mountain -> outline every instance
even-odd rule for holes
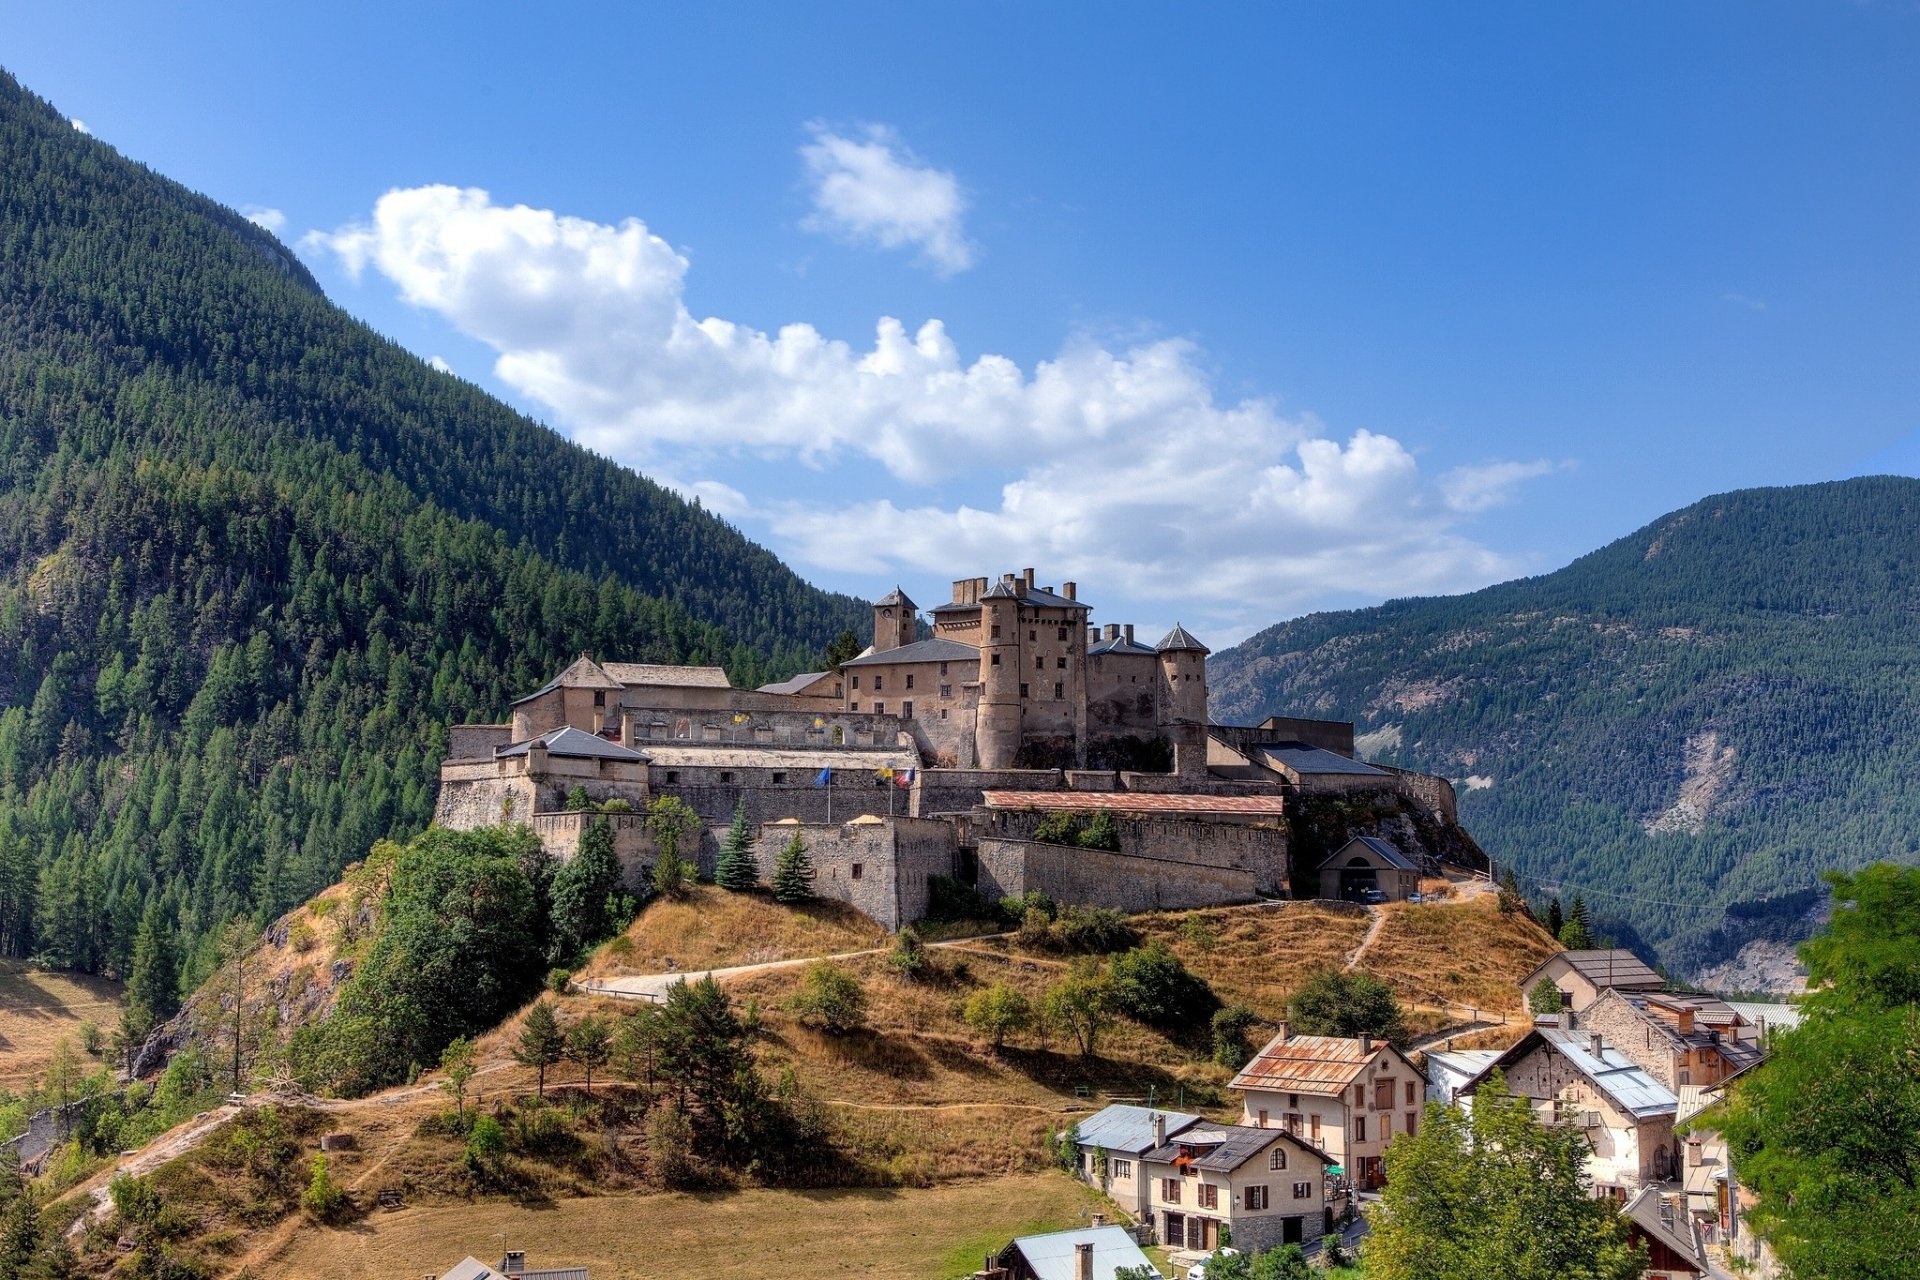
[[[1883,858],[1912,863],[1920,854],[1920,480],[1878,477],[1818,485],[1741,491],[1707,498],[1551,573],[1456,597],[1398,600],[1376,608],[1303,617],[1271,628],[1211,660],[1212,714],[1225,721],[1289,712],[1354,719],[1369,757],[1455,778],[1461,793],[1461,819],[1491,856],[1532,884],[1583,892],[1603,928],[1623,943],[1644,945],[1676,971],[1696,974],[1753,942],[1802,938],[1823,898],[1818,873]]]
[[[126,160],[0,72],[0,645],[0,953],[123,974],[139,917],[151,898],[186,938],[189,977],[205,969],[207,934],[236,911],[264,920],[309,897],[382,836],[403,837],[425,825],[447,725],[498,712],[581,650],[622,659],[724,663],[743,682],[776,678],[809,665],[841,629],[864,625],[861,602],[815,590],[731,527],[417,359],[334,307],[285,246],[238,215]]]

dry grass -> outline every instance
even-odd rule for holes
[[[124,1002],[121,983],[90,975],[34,969],[18,961],[0,961],[0,1087],[20,1090],[48,1065],[58,1040],[67,1036],[78,1046],[81,1024],[91,1021],[105,1033],[116,1027]]]
[[[1163,940],[1227,1002],[1245,1003],[1270,1019],[1280,1019],[1293,990],[1313,971],[1337,966],[1362,940],[1370,921],[1363,909],[1340,903],[1295,901],[1254,909],[1158,913],[1137,917],[1135,923],[1147,938]],[[1183,937],[1182,926],[1194,915],[1207,919],[1221,938],[1208,954]]]
[[[597,977],[664,972],[670,959],[680,970],[697,970],[852,951],[885,944],[886,932],[868,917],[846,905],[824,901],[790,908],[759,894],[737,894],[711,886],[697,886],[684,900],[652,902],[618,939],[601,948],[582,974]]]
[[[527,1251],[532,1266],[582,1265],[598,1280],[638,1280],[666,1275],[735,1280],[860,1276],[878,1280],[937,1280],[966,1274],[979,1265],[979,1254],[1020,1234],[1079,1225],[1096,1205],[1092,1193],[1062,1174],[1044,1174],[959,1184],[931,1189],[798,1192],[758,1190],[702,1195],[664,1194],[565,1200],[533,1206],[493,1203],[407,1209],[374,1215],[346,1230],[308,1230],[281,1256],[255,1270],[269,1280],[325,1275],[343,1280],[379,1280],[444,1272],[464,1254],[496,1262],[503,1244]]]
[[[1512,1014],[1525,1009],[1518,981],[1559,948],[1540,926],[1521,913],[1501,914],[1495,895],[1481,895],[1463,902],[1431,905],[1395,904],[1382,908],[1387,921],[1360,966],[1388,983],[1405,1004],[1430,1006],[1444,1003]]]

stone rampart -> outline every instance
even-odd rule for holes
[[[754,848],[762,881],[771,883],[779,855],[797,832],[805,843],[815,871],[814,893],[821,898],[848,903],[891,931],[926,916],[929,876],[955,874],[956,854],[952,825],[940,820],[904,818],[863,818],[842,824],[775,822],[762,826]]]
[[[622,870],[622,883],[629,891],[638,892],[648,888],[653,864],[657,855],[657,845],[647,828],[645,814],[598,814],[590,812],[563,811],[536,814],[529,824],[550,856],[561,862],[569,861],[577,852],[581,836],[594,820],[605,820],[614,836],[614,849]],[[688,837],[682,855],[700,865],[699,851],[705,843],[700,830]],[[711,874],[710,861],[701,868],[703,874]]]
[[[1269,896],[1287,896],[1289,883],[1289,833],[1284,823],[1272,818],[1198,817],[1183,815],[1154,815],[1143,817],[1115,815],[1114,825],[1121,855],[1243,872],[1252,876],[1252,892]],[[1038,811],[993,811],[978,829],[979,840],[998,838],[1027,841],[1047,815]]]
[[[921,770],[911,791],[913,816],[970,811],[981,803],[985,790],[1053,791],[1066,789],[1063,772],[1057,769],[1021,770],[956,769],[952,770]]]
[[[990,899],[1039,889],[1059,903],[1108,907],[1130,912],[1205,907],[1255,900],[1258,895],[1253,871],[1220,863],[1038,843],[985,834],[979,840],[977,888]]]

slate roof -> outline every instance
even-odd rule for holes
[[[894,589],[885,596],[874,602],[875,607],[884,607],[889,606],[900,607],[910,610],[917,610],[917,606],[904,593],[897,584]]]
[[[1276,1035],[1230,1082],[1229,1089],[1324,1094],[1336,1093],[1352,1084],[1378,1054],[1393,1051],[1386,1041],[1376,1041],[1364,1053],[1357,1038],[1291,1035],[1284,1039]]]
[[[1575,971],[1599,988],[1656,989],[1664,986],[1666,981],[1630,951],[1623,949],[1592,949],[1573,951],[1563,951],[1551,956],[1523,979],[1520,985],[1524,989],[1532,985],[1548,964],[1556,958],[1564,958]]]
[[[608,671],[583,654],[535,692],[515,700],[511,705],[516,705],[533,700],[562,687],[610,689],[617,690],[622,687],[619,680],[610,675]]]
[[[1170,1137],[1168,1143],[1145,1154],[1142,1160],[1162,1164],[1173,1163],[1184,1149],[1202,1147],[1208,1148],[1196,1153],[1188,1163],[1190,1168],[1208,1172],[1231,1173],[1277,1141],[1283,1141],[1320,1160],[1323,1165],[1333,1163],[1331,1157],[1286,1130],[1253,1126],[1209,1124],[1188,1130],[1176,1137]]]
[[[1678,1097],[1658,1080],[1611,1045],[1604,1044],[1598,1057],[1591,1051],[1589,1033],[1536,1026],[1479,1073],[1462,1091],[1471,1092],[1495,1070],[1508,1068],[1544,1045],[1566,1058],[1570,1066],[1619,1109],[1638,1121],[1677,1113]]]
[[[1023,582],[1008,583],[1003,581],[994,584],[982,594],[981,599],[1014,598],[1020,605],[1039,608],[1059,608],[1090,611],[1090,605],[1038,587],[1028,589]],[[947,602],[932,608],[929,612],[936,615],[978,610],[980,606],[977,602]]]
[[[829,673],[823,672],[807,672],[791,677],[787,680],[760,686],[756,692],[780,694],[797,694],[811,684]]]
[[[1353,846],[1358,845],[1396,869],[1418,872],[1419,868],[1388,842],[1377,837],[1356,837],[1319,864],[1318,870],[1332,866],[1336,863],[1355,855]]]
[[[1300,742],[1250,744],[1250,749],[1267,758],[1273,764],[1296,773],[1316,775],[1389,776],[1386,771],[1356,759]]]
[[[1043,810],[1107,810],[1125,813],[1171,813],[1282,817],[1285,812],[1285,797],[1277,794],[1266,796],[1201,796],[1138,792],[1030,791],[990,790],[983,792],[983,802],[988,808],[1002,810],[1034,809]]]
[[[786,769],[796,771],[790,782],[809,781],[821,768],[860,770],[866,773],[883,768],[908,769],[920,766],[917,750],[906,746],[783,747],[751,743],[697,742],[686,740],[648,741],[646,758],[657,768],[697,767]],[[847,783],[837,775],[833,782],[837,788]]]
[[[1159,652],[1180,651],[1197,651],[1203,653],[1210,653],[1209,649],[1184,629],[1182,625],[1176,623],[1175,627],[1155,646]]]
[[[724,668],[713,666],[697,666],[639,663],[605,663],[604,670],[623,686],[652,686],[730,688],[730,680]]]
[[[566,758],[584,758],[636,762],[646,762],[648,757],[630,748],[571,726],[566,726],[530,740],[496,748],[494,755],[497,759],[527,755],[530,743],[536,741],[544,744],[549,755]]]
[[[843,663],[842,668],[862,666],[943,661],[965,661],[978,662],[979,649],[974,646],[944,638],[930,638],[894,648],[866,653]]]
[[[1136,640],[1129,640],[1123,634],[1109,639],[1105,639],[1087,649],[1088,656],[1125,655],[1154,656],[1156,650]]]
[[[1076,1280],[1076,1246],[1083,1243],[1093,1243],[1092,1270],[1095,1280],[1112,1280],[1118,1270],[1143,1267],[1153,1270],[1153,1265],[1126,1229],[1118,1226],[1103,1226],[1078,1229],[1017,1238],[1002,1252],[1018,1251],[1037,1280]]]
[[[1201,1117],[1192,1114],[1125,1104],[1111,1104],[1076,1125],[1079,1144],[1138,1155],[1154,1148],[1153,1119],[1156,1114],[1166,1118],[1166,1133],[1171,1136],[1182,1132],[1200,1122]]]

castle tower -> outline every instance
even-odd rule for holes
[[[873,652],[879,652],[899,648],[914,643],[917,637],[917,607],[897,585],[893,591],[874,604]]]
[[[976,755],[979,768],[1003,769],[1012,767],[1021,742],[1023,711],[1020,695],[1019,591],[1005,579],[981,595],[980,660],[981,691],[976,723]]]
[[[1156,647],[1159,670],[1157,717],[1160,729],[1174,747],[1174,772],[1183,779],[1202,780],[1206,775],[1207,735],[1208,718],[1205,658],[1210,651],[1178,624]]]

